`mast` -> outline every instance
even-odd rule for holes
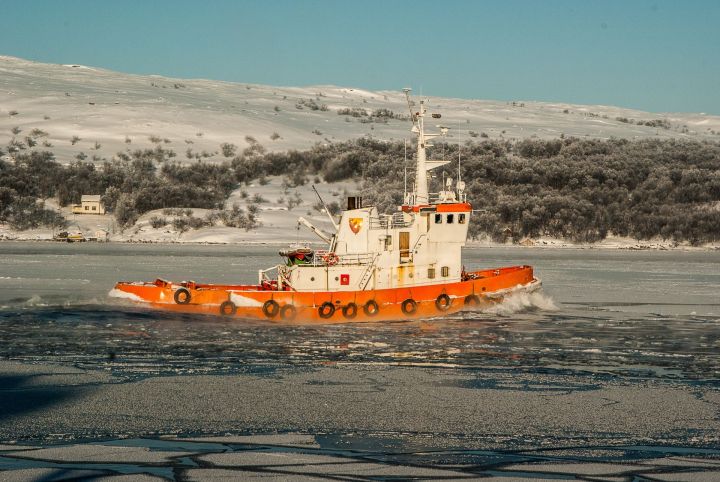
[[[428,170],[446,164],[446,161],[434,161],[427,163],[426,148],[431,146],[427,141],[441,134],[426,134],[424,131],[424,118],[427,111],[424,100],[420,100],[420,106],[419,111],[413,113],[409,95],[411,88],[404,88],[403,91],[406,95],[411,118],[413,125],[410,131],[417,135],[417,155],[415,179],[413,198],[414,205],[420,205],[429,204],[428,181],[427,174]],[[447,133],[447,128],[442,128],[442,136]],[[440,114],[433,114],[433,118],[440,118]]]
[[[420,110],[416,113],[417,123],[412,130],[417,132],[417,157],[415,191],[415,205],[426,204],[429,202],[427,177],[426,156],[424,126],[424,115],[426,111],[423,100],[420,101]]]

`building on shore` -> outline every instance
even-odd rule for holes
[[[72,205],[72,214],[105,214],[105,209],[101,201],[101,195],[81,195],[81,203]]]

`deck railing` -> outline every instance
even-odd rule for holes
[[[370,229],[406,228],[410,226],[414,220],[411,219],[406,219],[403,213],[398,212],[391,215],[381,215],[377,217],[369,217]]]
[[[337,265],[348,266],[367,265],[373,261],[375,253],[355,253],[338,255],[338,254],[322,250],[317,250],[312,258],[306,263],[300,263],[296,265],[299,267],[320,266]]]

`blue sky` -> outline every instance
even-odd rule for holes
[[[427,95],[506,100],[536,100],[615,105],[659,112],[704,112],[720,115],[720,0],[533,1],[529,0],[484,1],[434,0],[293,1],[169,0],[116,1],[84,0],[26,0],[22,2],[1,1],[0,53],[44,62],[86,64],[125,72],[279,85],[331,84],[372,89],[399,89],[407,85]]]

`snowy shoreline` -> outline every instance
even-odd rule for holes
[[[692,246],[688,244],[679,244],[668,241],[640,241],[627,238],[611,238],[595,243],[574,243],[565,240],[550,238],[525,239],[519,243],[501,243],[479,240],[471,240],[467,242],[466,249],[502,248],[527,249],[552,249],[650,251],[720,251],[720,244],[707,244],[699,246]],[[240,240],[224,239],[216,239],[203,241],[179,239],[175,240],[140,238],[129,238],[121,236],[111,238],[108,242],[118,244],[196,245],[201,246],[222,245],[237,246],[272,246],[283,247],[294,244],[298,244],[296,240],[291,238],[279,239],[275,236],[267,236],[273,241],[263,241],[256,239],[244,239]],[[17,242],[22,243],[38,243],[59,242],[47,236],[39,237],[35,230],[31,236],[25,236],[20,232],[10,232],[6,230],[0,230],[0,242],[7,243]],[[312,241],[302,240],[299,244],[320,247],[323,243]],[[203,230],[198,230],[195,234],[201,234]],[[259,233],[253,233],[257,238]],[[86,241],[92,243],[97,241]]]

